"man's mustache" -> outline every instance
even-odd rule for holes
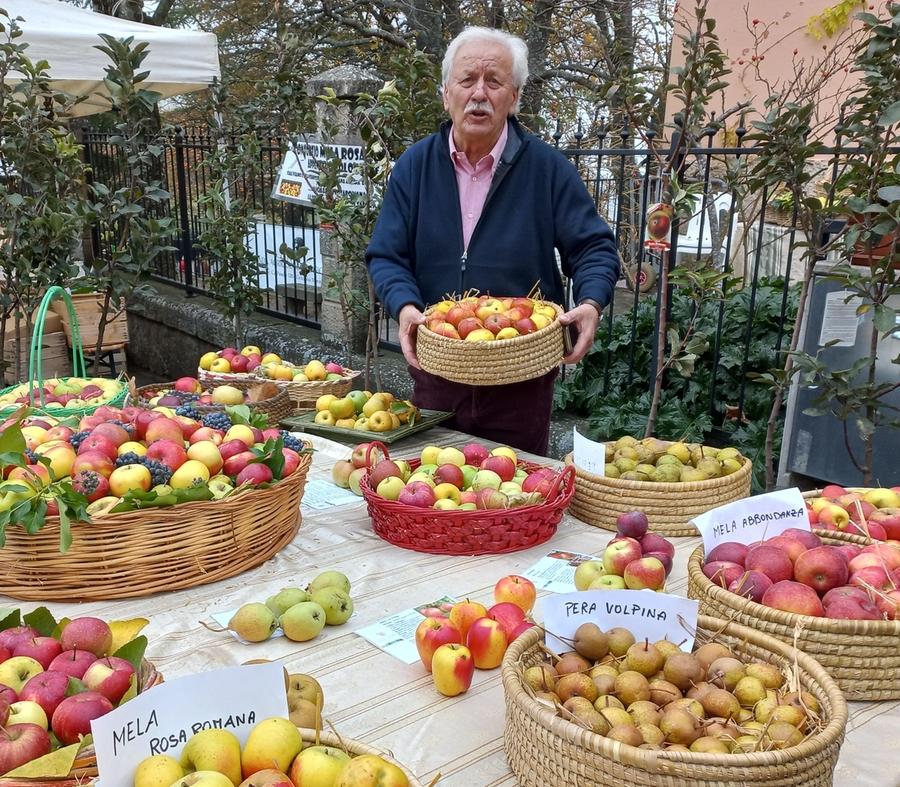
[[[470,101],[465,108],[465,114],[471,114],[477,112],[482,112],[490,116],[493,114],[493,106],[487,101]]]

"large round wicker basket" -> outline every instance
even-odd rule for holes
[[[369,754],[379,756],[400,768],[406,777],[410,787],[424,787],[423,783],[417,779],[413,773],[389,753],[359,741],[344,737],[328,731],[320,730],[317,737],[316,730],[305,728],[299,728],[304,742],[304,749],[311,745],[325,745],[343,750],[352,756]]]
[[[586,523],[607,530],[616,531],[616,517],[625,512],[639,510],[645,512],[650,522],[650,531],[672,537],[694,537],[699,533],[690,522],[693,518],[714,508],[750,496],[752,461],[745,458],[743,466],[731,475],[699,481],[672,483],[631,480],[598,476],[576,467],[576,484],[575,493],[570,505],[570,513]],[[570,466],[573,462],[572,453],[563,460]]]
[[[441,336],[422,325],[418,327],[416,350],[418,360],[423,370],[451,381],[477,386],[509,384],[537,378],[548,373],[561,364],[564,354],[563,331],[560,321],[556,319],[544,328],[514,338],[483,342],[472,342]],[[555,304],[551,304],[560,315],[563,309]]]
[[[0,777],[0,787],[78,787],[91,783],[98,775],[96,755],[93,745],[89,744],[80,750],[76,759],[70,771],[66,776],[57,778],[48,778],[14,777],[8,778]],[[163,676],[155,668],[153,664],[145,659],[142,663],[139,675],[141,693],[163,682]]]
[[[798,745],[786,749],[742,754],[718,754],[640,749],[606,738],[560,717],[538,701],[523,687],[522,670],[541,661],[541,630],[533,627],[510,645],[503,660],[502,675],[506,701],[505,743],[508,762],[522,787],[693,787],[733,787],[737,785],[763,785],[767,787],[830,786],[847,720],[847,705],[836,684],[817,661],[765,634],[715,618],[699,616],[698,639],[714,639],[727,645],[739,656],[772,662],[786,672],[795,674],[801,686],[815,696],[821,705],[824,726]]]
[[[90,524],[74,523],[72,545],[66,553],[60,553],[60,525],[58,517],[48,518],[43,528],[32,536],[19,527],[7,527],[5,547],[0,552],[0,594],[23,600],[81,601],[126,598],[178,590],[233,577],[268,560],[294,539],[300,526],[300,504],[312,456],[306,454],[293,474],[268,488],[243,490],[220,500],[183,503],[172,507],[147,509],[98,517]]]
[[[244,403],[252,412],[264,414],[268,417],[269,426],[276,428],[281,419],[288,417],[294,409],[288,393],[281,387],[274,394],[253,402],[248,401]],[[161,390],[174,387],[174,382],[146,385],[136,389],[137,405],[145,407],[149,407],[149,400]],[[233,381],[226,384],[246,392],[256,386],[262,385],[266,382],[257,378],[252,378],[248,381]],[[204,415],[215,412],[225,412],[226,406],[215,404],[200,404],[192,401],[191,406]]]
[[[702,572],[704,552],[700,546],[690,557],[688,563],[688,596],[700,601],[702,612],[732,620],[788,643],[796,643],[797,647],[814,658],[826,668],[849,700],[885,700],[900,699],[900,621],[845,620],[815,617],[786,612],[768,607],[733,593],[711,582]],[[821,530],[815,530],[825,543],[839,544],[846,543],[864,544],[869,542],[862,537]]]

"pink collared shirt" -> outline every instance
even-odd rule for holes
[[[481,215],[490,186],[508,137],[508,124],[504,124],[502,131],[493,149],[473,166],[465,154],[456,148],[451,127],[449,137],[450,156],[453,162],[457,180],[463,233],[464,247],[467,250],[473,231]]]

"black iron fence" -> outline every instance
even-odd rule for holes
[[[793,212],[773,193],[745,194],[729,186],[728,171],[758,155],[756,148],[742,146],[743,129],[738,129],[736,146],[717,147],[712,131],[684,152],[683,181],[698,184],[700,196],[692,219],[676,225],[667,261],[670,269],[682,265],[712,265],[742,280],[746,290],[743,308],[742,361],[727,370],[720,368],[723,327],[731,318],[722,305],[712,343],[715,360],[710,402],[727,372],[739,390],[736,404],[743,409],[748,362],[753,352],[758,287],[771,279],[789,282],[800,275],[798,244],[804,239]],[[599,210],[615,231],[623,261],[623,274],[601,326],[601,335],[613,336],[615,321],[630,320],[627,379],[642,375],[649,386],[655,372],[639,365],[640,348],[654,342],[656,333],[640,326],[639,309],[658,292],[661,255],[644,248],[647,209],[662,196],[661,168],[666,149],[649,134],[650,145],[635,145],[631,132],[602,129],[590,136],[578,132],[565,137],[558,131],[548,140],[575,164]],[[264,301],[261,311],[315,327],[319,321],[319,307],[324,289],[318,230],[313,209],[270,198],[284,150],[283,140],[273,137],[263,140],[259,180],[241,184],[265,206],[247,243],[259,256]],[[193,292],[204,292],[216,262],[203,252],[196,240],[204,228],[197,201],[206,189],[208,175],[202,160],[212,151],[216,141],[203,133],[179,133],[166,141],[162,176],[172,197],[166,209],[178,228],[169,241],[176,251],[164,254],[157,262],[154,277]],[[84,134],[85,153],[96,179],[112,185],[122,177],[122,165],[104,133],[91,132]],[[776,354],[784,347],[792,325],[788,287],[784,287],[776,320],[778,327],[771,338]],[[281,244],[308,247],[307,266],[299,266],[279,254]],[[388,318],[381,320],[381,343],[396,348],[396,325]],[[607,352],[602,389],[608,390],[615,374],[614,358]],[[825,190],[834,175],[824,157],[820,174]],[[95,245],[102,246],[103,239],[94,237]]]

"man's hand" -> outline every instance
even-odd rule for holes
[[[564,364],[573,364],[579,362],[587,353],[592,346],[599,321],[599,314],[592,304],[584,303],[559,316],[559,321],[563,326],[574,325],[578,334],[578,338],[572,352],[563,359]]]
[[[398,317],[400,346],[404,357],[410,365],[416,368],[421,368],[416,358],[416,342],[418,326],[425,323],[424,314],[413,304],[406,304],[400,311]]]

